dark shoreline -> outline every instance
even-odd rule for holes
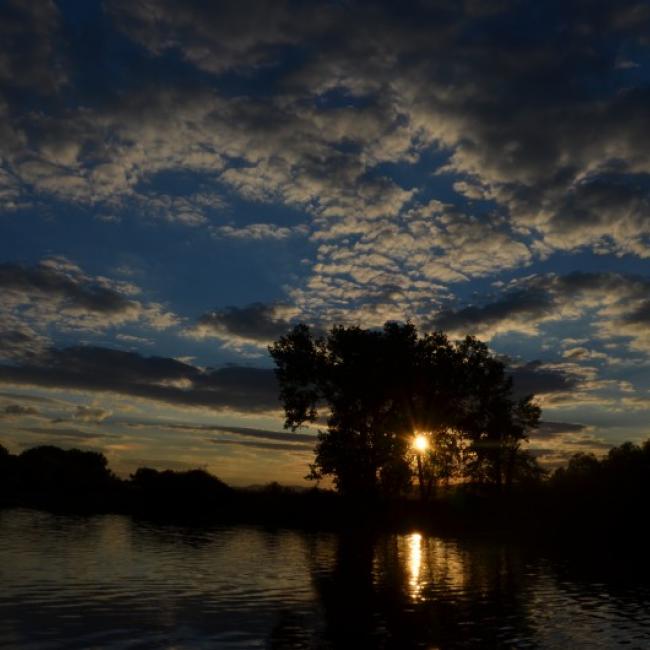
[[[604,460],[577,454],[565,469],[558,470],[550,479],[502,486],[470,483],[439,487],[430,498],[419,499],[413,491],[403,496],[384,496],[378,491],[346,496],[331,490],[289,488],[276,483],[253,489],[233,488],[204,470],[164,471],[141,467],[127,479],[120,479],[109,470],[106,458],[100,453],[43,446],[30,449],[18,455],[0,454],[0,507],[28,507],[54,512],[86,515],[116,513],[159,522],[197,526],[207,524],[250,524],[308,530],[413,532],[418,531],[458,538],[482,537],[550,543],[564,547],[614,546],[637,547],[648,541],[645,515],[650,494],[650,444],[639,447],[627,443],[612,450]]]
[[[594,503],[589,508],[573,503],[564,503],[562,508],[545,490],[536,494],[498,495],[491,496],[463,494],[422,503],[414,499],[403,499],[372,504],[355,502],[330,491],[318,490],[294,491],[245,490],[229,489],[228,497],[217,503],[166,503],[124,487],[113,494],[26,494],[0,500],[0,509],[29,508],[57,514],[84,516],[117,514],[157,523],[193,527],[220,525],[252,525],[272,529],[294,529],[308,532],[421,533],[463,540],[480,539],[531,544],[577,550],[586,548],[644,548],[649,540],[644,522],[636,509],[618,508],[605,517],[600,506]]]

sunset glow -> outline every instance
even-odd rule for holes
[[[0,0],[0,567],[0,647],[321,647],[332,648],[646,647],[650,650],[650,578],[645,517],[650,491],[650,0],[421,0],[417,2],[261,0]]]
[[[429,445],[429,440],[425,435],[421,434],[416,434],[413,441],[413,446],[415,450],[419,453],[423,453],[428,449]]]

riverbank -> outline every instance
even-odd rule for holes
[[[580,545],[588,538],[590,544],[644,544],[647,538],[639,504],[628,502],[625,506],[609,503],[562,500],[547,487],[511,495],[481,495],[460,489],[424,503],[412,498],[367,502],[346,499],[333,492],[317,489],[297,491],[276,487],[254,490],[229,488],[220,494],[171,493],[159,490],[148,490],[123,482],[105,491],[65,491],[31,492],[4,497],[0,502],[2,508],[26,507],[57,513],[85,515],[114,513],[165,523],[179,523],[185,525],[226,524],[252,524],[267,527],[318,531],[369,530],[403,533],[414,531],[453,537],[486,537],[540,541],[565,545]]]
[[[179,472],[140,468],[128,479],[120,479],[110,472],[104,455],[92,452],[43,446],[27,450],[18,455],[0,455],[0,507],[28,507],[54,512],[82,514],[117,513],[159,521],[196,523],[217,522],[228,524],[245,523],[313,530],[373,529],[400,532],[416,530],[456,536],[496,536],[550,539],[564,544],[600,541],[630,543],[646,539],[644,515],[650,489],[647,466],[647,450],[623,445],[607,462],[581,457],[549,480],[511,485],[510,489],[468,484],[439,489],[430,499],[422,500],[413,495],[389,498],[377,495],[352,498],[324,489],[291,489],[275,483],[256,489],[234,488],[201,469]]]

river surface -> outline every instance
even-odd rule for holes
[[[243,527],[190,528],[141,522],[122,516],[73,517],[26,510],[0,510],[0,649],[99,648],[399,648],[650,648],[650,587],[643,574],[618,565],[616,557],[598,556],[586,563],[525,551],[516,545],[482,541],[458,541],[413,533],[401,535],[325,534]]]

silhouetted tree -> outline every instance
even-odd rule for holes
[[[199,493],[204,492],[224,492],[230,489],[226,484],[215,476],[202,469],[195,469],[179,472],[171,470],[160,471],[149,468],[138,468],[131,477],[134,484],[146,487]]]
[[[103,453],[74,449],[66,450],[53,446],[38,446],[22,452],[18,457],[18,466],[23,489],[39,492],[58,491],[75,491],[81,493],[85,491],[103,489],[115,478],[107,466],[107,461]]]
[[[617,532],[625,532],[645,522],[643,515],[650,495],[650,444],[647,440],[643,445],[626,442],[609,450],[601,459],[590,453],[577,453],[572,456],[566,466],[557,468],[550,480],[551,497],[555,497],[555,508],[569,526],[596,527],[600,534],[616,536]]]
[[[465,448],[461,432],[445,428],[431,434],[429,449],[421,455],[422,473],[425,484],[424,492],[428,497],[437,485],[449,486],[450,482],[460,477],[463,471],[463,463]]]
[[[286,417],[285,426],[294,430],[305,423],[318,421],[321,411],[326,410],[327,430],[320,432],[310,476],[315,479],[330,474],[340,492],[348,494],[396,494],[405,490],[411,482],[413,453],[410,448],[414,431],[426,431],[446,444],[447,451],[434,452],[428,457],[429,480],[449,480],[467,458],[466,475],[472,480],[500,485],[512,483],[521,442],[538,422],[540,411],[530,397],[516,401],[512,396],[512,381],[506,374],[504,364],[492,356],[484,344],[471,336],[453,345],[441,331],[420,337],[412,324],[387,323],[381,331],[336,326],[324,337],[314,338],[306,325],[299,325],[269,348],[274,360]],[[457,442],[453,446],[444,436],[454,436]]]
[[[650,447],[647,440],[643,448],[631,442],[625,442],[617,447],[613,447],[603,461],[603,469],[607,475],[613,491],[620,492],[638,491],[647,488],[650,483]]]
[[[492,484],[498,487],[511,485],[514,480],[516,467],[521,450],[521,443],[526,440],[530,431],[538,424],[541,411],[530,395],[516,400],[513,396],[513,383],[502,361],[492,356],[485,344],[472,337],[468,337],[456,346],[456,367],[461,405],[456,413],[457,425],[466,440],[464,471],[466,477],[472,482]]]
[[[231,488],[215,476],[202,469],[196,469],[178,472],[170,470],[159,471],[151,468],[139,468],[131,477],[132,484],[137,494],[151,511],[170,511],[175,514],[204,510],[220,503],[231,493]]]
[[[600,459],[592,453],[576,453],[569,460],[566,467],[557,468],[552,477],[552,482],[555,487],[561,490],[590,498],[602,496],[612,500],[618,500],[622,503],[638,497],[645,499],[650,488],[650,440],[646,440],[641,446],[631,442],[626,442],[610,449],[606,456]]]
[[[270,351],[277,364],[277,372],[286,415],[286,426],[295,429],[304,423],[316,421],[319,411],[326,403],[329,407],[328,430],[320,434],[311,475],[314,479],[331,474],[340,491],[349,494],[374,494],[381,485],[384,492],[400,492],[409,484],[411,471],[406,455],[408,446],[407,431],[412,431],[413,423],[409,422],[408,391],[398,388],[396,378],[406,382],[413,376],[412,366],[416,358],[417,334],[412,326],[399,327],[388,324],[383,332],[341,327],[334,327],[327,338],[314,340],[307,326],[298,325],[294,330],[271,347]]]
[[[0,499],[6,497],[8,493],[15,489],[15,456],[11,455],[7,449],[2,445],[0,443]]]
[[[536,457],[527,450],[519,450],[515,456],[515,460],[512,469],[511,479],[513,483],[533,485],[538,484],[544,479],[548,478],[548,471],[540,465]]]
[[[592,491],[595,486],[602,483],[603,475],[601,463],[593,453],[578,452],[571,456],[566,466],[557,468],[553,475],[552,480],[555,485],[563,489],[567,488]]]

